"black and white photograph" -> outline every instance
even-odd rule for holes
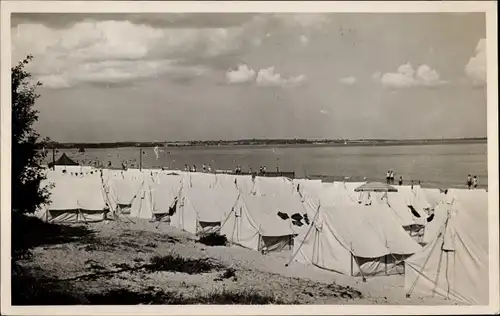
[[[51,313],[46,308],[62,308],[74,315],[93,314],[86,307],[117,308],[129,305],[137,316],[151,306],[171,305],[177,308],[217,305],[221,314],[234,313],[223,305],[240,306],[245,314],[256,313],[244,306],[262,305],[261,315],[270,307],[283,306],[283,313],[313,313],[317,305],[323,313],[335,313],[335,306],[365,306],[364,315],[384,307],[428,308],[427,313],[443,312],[445,308],[481,307],[498,314],[498,130],[496,2],[463,2],[455,12],[446,0],[437,9],[409,10],[417,4],[392,2],[403,9],[373,11],[324,2],[326,10],[307,10],[307,2],[283,3],[224,3],[180,2],[170,7],[167,2],[119,1],[78,3],[33,1],[33,8],[18,1],[4,1],[2,9],[2,98],[1,111],[2,249],[2,315]],[[158,312],[173,313],[168,306]],[[363,3],[374,10],[374,3]]]

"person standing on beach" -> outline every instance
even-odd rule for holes
[[[204,164],[203,163],[202,168],[203,173],[207,172],[206,171],[206,165]]]
[[[467,185],[469,190],[471,189],[472,185],[472,179],[470,173],[467,178]]]
[[[478,180],[477,176],[474,176],[473,180],[472,181],[472,182],[474,189],[477,189],[478,184]]]
[[[400,176],[399,181],[399,182],[400,187],[403,183],[403,179],[402,176]]]
[[[389,169],[386,174],[386,180],[387,184],[390,184],[390,178],[391,174]]]
[[[390,177],[391,184],[394,184],[395,174],[395,173],[391,168]]]
[[[212,171],[211,165],[209,163],[208,168],[208,172],[211,173]]]
[[[193,172],[196,172],[196,167],[193,163]]]

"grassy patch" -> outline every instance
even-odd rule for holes
[[[199,242],[205,245],[210,246],[226,246],[228,241],[225,235],[221,235],[217,233],[211,233],[200,237]]]
[[[347,299],[362,298],[363,296],[361,292],[349,286],[343,286],[334,283],[327,285],[327,289],[333,292],[335,297],[339,297]]]
[[[181,294],[164,292],[160,290],[148,289],[143,290],[139,293],[125,289],[116,289],[103,294],[97,294],[87,295],[88,304],[101,305],[136,305],[140,304],[145,305],[155,304],[170,305],[213,304],[240,304],[244,305],[271,304],[287,304],[287,303],[272,296],[261,294],[256,291],[249,290],[245,290],[237,292],[233,292],[225,290],[219,291],[214,291],[210,294],[206,296],[194,297],[187,297]]]
[[[213,262],[209,259],[194,259],[184,258],[177,255],[167,255],[165,256],[155,256],[151,258],[151,263],[145,267],[151,271],[166,271],[179,272],[191,274],[198,274],[212,271],[213,270],[219,270],[224,267],[218,263]]]
[[[274,304],[278,305],[287,304],[292,304],[297,302],[286,302],[273,296],[261,293],[257,291],[249,289],[245,289],[240,291],[230,291],[223,289],[225,290],[216,290],[206,296],[193,298],[188,299],[185,304],[208,304],[229,305],[233,304],[250,305],[263,305]]]

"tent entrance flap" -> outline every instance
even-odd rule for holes
[[[122,204],[118,203],[117,206],[117,210],[119,214],[129,215],[131,214],[132,204]]]
[[[281,251],[285,250],[290,249],[291,245],[291,235],[279,236],[262,236],[261,234],[260,239],[260,247],[258,247],[262,250],[265,246],[266,252],[274,251],[273,252],[277,251]]]
[[[198,230],[197,234],[205,235],[208,234],[216,233],[220,233],[221,226],[221,222],[210,222],[198,221]]]

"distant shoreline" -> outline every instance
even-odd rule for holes
[[[423,145],[443,145],[462,144],[487,143],[487,138],[473,138],[471,139],[432,139],[410,140],[347,140],[343,141],[335,140],[324,140],[320,141],[302,140],[251,140],[229,141],[204,141],[182,142],[136,142],[96,143],[57,143],[46,145],[50,148],[61,149],[78,149],[82,148],[89,149],[99,149],[128,148],[133,147],[140,148],[157,147],[155,146],[170,148],[217,148],[240,147],[349,147],[372,146],[400,146]],[[38,146],[42,148],[43,144]]]

